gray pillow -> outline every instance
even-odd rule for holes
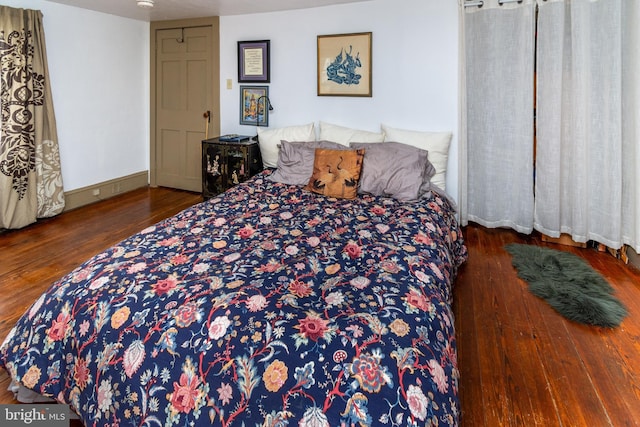
[[[307,185],[312,174],[313,170],[315,155],[315,149],[320,148],[342,150],[349,150],[349,147],[335,142],[322,140],[318,141],[298,142],[290,142],[282,139],[278,155],[277,168],[267,179],[276,182],[292,185]]]
[[[435,173],[435,169],[428,159],[428,151],[399,142],[384,142],[382,143],[351,143],[349,147],[357,149],[361,148],[365,149],[364,159],[359,186],[359,193],[367,193],[379,196],[391,197],[400,201],[413,201],[418,199],[425,193],[430,190],[430,179]]]

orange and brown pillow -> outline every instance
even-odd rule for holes
[[[364,149],[348,150],[316,149],[314,163],[313,172],[308,184],[305,188],[310,191],[330,197],[352,199],[356,197],[365,151]]]

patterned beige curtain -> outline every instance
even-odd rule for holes
[[[0,6],[0,190],[0,228],[20,228],[32,223],[38,218],[50,217],[61,212],[65,206],[55,118],[49,82],[44,33],[42,25],[42,12]]]

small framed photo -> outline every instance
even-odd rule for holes
[[[263,126],[268,126],[269,117],[269,111],[268,86],[244,86],[240,86],[240,124],[244,125]]]
[[[270,83],[270,40],[261,40],[259,41],[238,41],[238,83]]]
[[[317,36],[317,96],[339,96],[372,97],[372,32],[346,34],[322,35]]]

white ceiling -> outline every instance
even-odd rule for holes
[[[214,16],[220,16],[279,11],[283,10],[300,9],[339,4],[360,2],[370,0],[154,0],[155,6],[150,9],[144,9],[137,6],[136,0],[47,0],[51,2],[68,5],[144,21],[154,21],[180,19]]]

